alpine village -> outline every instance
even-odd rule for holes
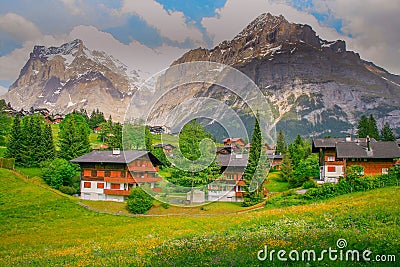
[[[231,41],[226,41],[209,50],[200,48],[189,51],[171,64],[207,60],[226,64],[243,72],[256,82],[272,109],[276,138],[268,143],[263,139],[258,114],[249,113],[232,93],[212,86],[188,89],[189,93],[170,97],[166,103],[204,96],[229,101],[245,123],[249,135],[229,136],[207,120],[200,118],[189,121],[177,132],[173,132],[170,125],[158,125],[156,119],[128,124],[121,118],[130,97],[138,88],[124,88],[130,79],[115,70],[117,63],[94,59],[95,52],[88,50],[82,40],[74,40],[59,47],[35,46],[20,74],[0,103],[0,214],[1,219],[0,266],[259,266],[258,251],[268,245],[268,249],[313,248],[317,250],[335,246],[337,238],[347,239],[349,248],[368,249],[376,253],[399,256],[400,146],[400,121],[395,118],[399,113],[400,78],[373,64],[362,60],[357,53],[347,50],[344,41],[327,41],[320,39],[309,25],[290,23],[282,16],[263,14],[250,24]],[[202,157],[201,142],[205,139],[213,140],[213,144],[207,151],[213,156],[210,164],[198,170],[182,169],[172,163],[187,160],[194,161]],[[350,90],[359,99],[340,102],[336,97]],[[393,92],[393,97],[372,93],[372,86]],[[295,70],[286,72],[285,64],[295,66]],[[334,263],[326,260],[317,266],[329,266]],[[163,108],[171,113],[174,103]],[[90,71],[80,69],[89,65]],[[66,56],[73,58],[67,64]]]

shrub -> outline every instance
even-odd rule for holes
[[[74,187],[68,186],[60,186],[59,188],[59,192],[60,191],[65,194],[72,195],[76,193],[77,191]]]
[[[73,165],[64,159],[55,159],[51,161],[47,161],[42,164],[43,168],[43,173],[42,177],[47,184],[53,188],[58,189],[62,186],[72,186],[72,180],[77,174],[75,169]]]
[[[165,209],[168,209],[170,205],[169,203],[164,202],[160,205]]]
[[[147,212],[153,205],[153,198],[142,189],[143,188],[137,187],[132,188],[132,189],[127,201],[127,208],[131,213],[138,214],[143,214]]]
[[[304,190],[305,189],[316,188],[318,186],[316,182],[313,180],[309,180],[305,182],[304,182],[302,186]]]

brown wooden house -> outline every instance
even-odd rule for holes
[[[157,183],[163,179],[157,175],[158,168],[154,166],[160,162],[150,153],[146,151],[128,150],[122,151],[115,150],[111,151],[93,151],[70,161],[77,163],[81,166],[81,198],[89,200],[100,200],[123,201],[130,193],[130,188],[144,184],[148,184],[155,192],[160,191]]]
[[[317,139],[313,140],[312,150],[319,153],[320,179],[326,182],[331,182],[335,183],[346,174],[346,169],[350,166],[359,165],[364,167],[364,174],[369,175],[386,174],[389,168],[393,167],[396,163],[396,159],[400,157],[400,150],[396,142],[379,142],[372,138],[355,138],[348,137],[344,138],[339,138]]]

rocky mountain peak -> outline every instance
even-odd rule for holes
[[[280,53],[292,53],[300,49],[330,50],[332,52],[337,53],[346,52],[346,47],[345,42],[341,40],[333,41],[322,40],[309,25],[290,23],[282,16],[274,16],[269,13],[263,13],[254,20],[237,35],[232,40],[224,41],[210,50],[199,48],[190,51],[173,63],[173,65],[185,62],[196,61],[212,61],[230,65],[242,65],[255,59],[266,58],[271,58]]]
[[[46,60],[50,59],[56,55],[70,55],[77,56],[78,54],[82,54],[85,48],[82,40],[78,39],[75,40],[61,45],[62,46],[56,47],[48,47],[38,45],[34,46],[32,53],[30,54],[30,58],[46,59]]]

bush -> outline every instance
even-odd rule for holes
[[[170,206],[170,204],[165,202],[164,201],[161,205],[164,209],[168,209]]]
[[[314,180],[310,180],[305,182],[304,182],[302,186],[304,190],[305,189],[316,188],[318,186],[316,182]]]
[[[74,187],[68,186],[61,186],[59,187],[59,191],[60,191],[65,194],[70,195],[72,195],[76,193],[77,191]]]
[[[58,189],[62,186],[71,186],[73,178],[75,177],[77,173],[73,165],[64,159],[55,159],[51,161],[47,161],[42,164],[43,169],[43,173],[42,177],[47,184],[53,188]]]
[[[132,189],[127,201],[127,210],[134,214],[143,214],[147,212],[153,205],[153,198],[142,189],[143,188],[137,187],[132,188]]]

